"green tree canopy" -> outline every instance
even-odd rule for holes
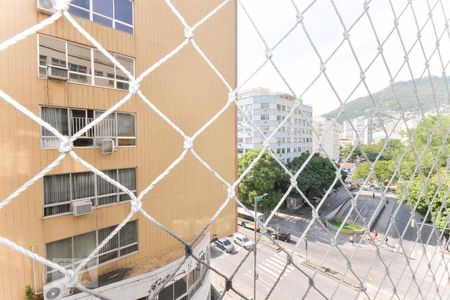
[[[266,198],[268,206],[270,206],[277,202],[281,199],[282,193],[287,190],[281,191],[280,183],[286,175],[281,167],[268,153],[264,153],[263,155],[254,166],[239,185],[239,194],[242,200],[248,205],[253,204],[255,197],[267,193],[268,195]],[[238,167],[239,177],[256,158],[261,151],[261,148],[257,148],[246,152],[246,153],[239,158]]]
[[[322,190],[330,187],[335,179],[336,175],[336,170],[331,162],[328,158],[324,158],[318,154],[314,154],[312,158],[305,167],[297,179],[298,185],[301,191],[309,198],[317,197],[321,195]],[[298,171],[308,158],[310,154],[306,152],[294,159],[287,165],[293,174]],[[339,180],[335,186],[336,188],[341,185]],[[344,181],[346,176],[346,174],[342,174]]]

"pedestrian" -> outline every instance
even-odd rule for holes
[[[388,245],[388,236],[385,236],[385,244]]]
[[[374,238],[376,241],[378,234],[378,233],[375,229],[374,231]]]
[[[354,245],[354,239],[352,234],[349,238],[349,242],[353,245]]]
[[[375,198],[375,194],[374,191],[372,197],[373,195],[373,200]]]

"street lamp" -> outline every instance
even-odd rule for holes
[[[255,300],[256,298],[256,276],[257,278],[256,269],[256,263],[257,249],[256,245],[257,233],[257,204],[264,201],[266,196],[268,195],[266,192],[265,194],[255,197],[254,206],[254,295],[253,299]]]

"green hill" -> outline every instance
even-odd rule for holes
[[[414,86],[412,81],[399,82],[394,84],[393,88],[398,98],[396,99],[390,86],[382,90],[372,94],[374,100],[377,105],[377,110],[380,116],[387,115],[397,112],[401,112],[399,103],[403,106],[405,111],[410,112],[419,111],[419,105],[414,92]],[[364,96],[348,102],[344,105],[344,110],[336,120],[342,122],[346,119],[352,119],[361,116],[368,117],[373,115],[374,106],[372,101],[369,96]],[[433,98],[433,90],[430,83],[430,77],[427,77],[420,80],[416,80],[417,92],[420,100],[420,104],[423,110],[429,110],[434,108],[435,104]],[[435,77],[431,77],[434,86],[436,91],[436,95],[435,99],[438,106],[450,104],[448,90],[450,90],[450,77],[446,77],[446,81],[441,78]],[[336,109],[324,115],[326,117],[330,117],[335,118],[340,110]]]

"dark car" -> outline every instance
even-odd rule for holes
[[[267,230],[267,233],[274,238],[274,239],[283,241],[288,242],[292,239],[291,238],[290,233],[283,231],[277,231]]]

